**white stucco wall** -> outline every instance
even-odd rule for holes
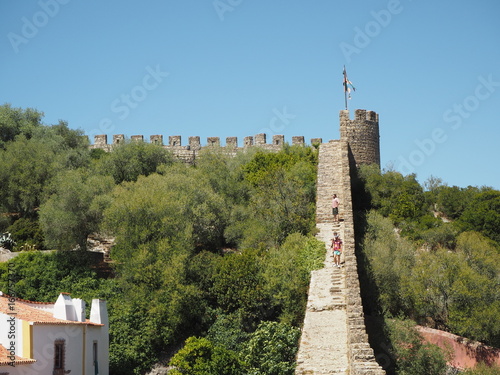
[[[9,349],[11,341],[13,341],[16,355],[22,357],[23,355],[22,326],[22,321],[18,319],[15,319],[15,324],[11,326],[11,320],[13,316],[4,313],[0,313],[0,342],[5,348]]]

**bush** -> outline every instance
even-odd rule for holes
[[[226,349],[224,346],[216,345],[206,338],[189,337],[186,341],[185,346],[174,355],[169,364],[176,368],[168,373],[170,374],[203,375],[240,375],[244,374],[243,369],[244,365],[238,356],[236,352]]]
[[[392,352],[396,361],[397,375],[445,375],[447,370],[447,360],[450,353],[445,353],[436,345],[424,343],[422,338],[415,328],[415,323],[409,320],[401,320],[396,319],[387,321],[392,347]]]
[[[484,363],[478,363],[473,369],[469,369],[463,372],[462,375],[499,375],[500,373],[500,366],[494,364],[492,365],[488,365]]]
[[[245,360],[250,365],[249,375],[258,375],[262,374],[271,375],[293,375],[296,365],[295,358],[297,351],[297,344],[300,337],[300,330],[289,325],[275,322],[262,322],[257,329],[251,336],[243,353]]]
[[[25,218],[20,218],[13,223],[8,229],[19,245],[26,244],[32,245],[38,250],[44,249],[44,237],[43,232],[40,227],[38,220]]]

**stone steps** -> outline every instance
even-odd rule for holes
[[[334,224],[331,209],[331,198],[335,190],[337,196],[342,188],[342,182],[339,177],[342,166],[340,144],[337,140],[320,145],[317,184],[317,206],[316,219],[318,232],[317,238],[325,243],[326,250],[324,268],[312,272],[307,307],[297,361],[296,374],[348,374],[349,363],[348,358],[348,333],[346,296],[345,292],[346,284],[345,267],[340,268],[334,267],[330,245],[334,230],[343,238],[343,226],[342,222]]]

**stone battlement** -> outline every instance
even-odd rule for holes
[[[167,145],[164,142],[163,135],[150,135],[150,143],[160,145],[167,148],[172,147],[183,147],[190,150],[198,150],[202,148],[199,136],[189,136],[187,145],[182,145],[181,135],[169,136]],[[266,148],[281,148],[285,143],[285,139],[284,135],[273,135],[271,143],[267,144],[267,137],[265,133],[261,133],[254,136],[248,136],[244,138],[242,147],[260,146]],[[126,139],[124,134],[113,135],[112,144],[108,144],[108,135],[95,135],[94,140],[94,144],[89,147],[93,148],[99,148],[109,150],[115,145],[124,143]],[[238,148],[238,137],[227,137],[225,147],[234,148]],[[206,146],[221,146],[220,137],[207,137]],[[291,145],[305,145],[304,136],[293,136]],[[144,135],[134,135],[129,138],[133,141],[144,141]],[[310,144],[318,144],[322,143],[322,138],[312,138]]]
[[[222,147],[228,152],[232,154],[250,147],[258,147],[267,150],[276,152],[282,149],[285,144],[285,139],[284,135],[273,135],[271,143],[267,143],[267,137],[265,133],[261,133],[254,136],[248,136],[244,138],[242,147],[239,147],[237,137],[227,137],[225,146],[221,146],[221,142],[219,137],[207,137],[206,145],[202,146],[199,136],[193,136],[189,137],[187,146],[182,144],[181,135],[169,136],[167,145],[164,141],[163,135],[150,135],[150,143],[159,145],[168,150],[172,151],[174,155],[185,162],[193,164],[198,156],[199,151],[206,147]],[[109,152],[115,147],[127,141],[124,134],[113,135],[112,144],[109,144],[107,135],[95,135],[93,144],[89,146],[93,149],[102,149]],[[303,136],[293,136],[291,145],[305,145],[305,141]],[[130,141],[145,142],[144,135],[134,135],[130,137]],[[321,138],[312,138],[311,145],[323,143]]]

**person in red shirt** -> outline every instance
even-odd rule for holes
[[[336,232],[334,232],[334,238],[332,239],[331,248],[333,252],[334,261],[334,265],[339,268],[341,267],[340,262],[340,256],[342,252],[342,241]]]

